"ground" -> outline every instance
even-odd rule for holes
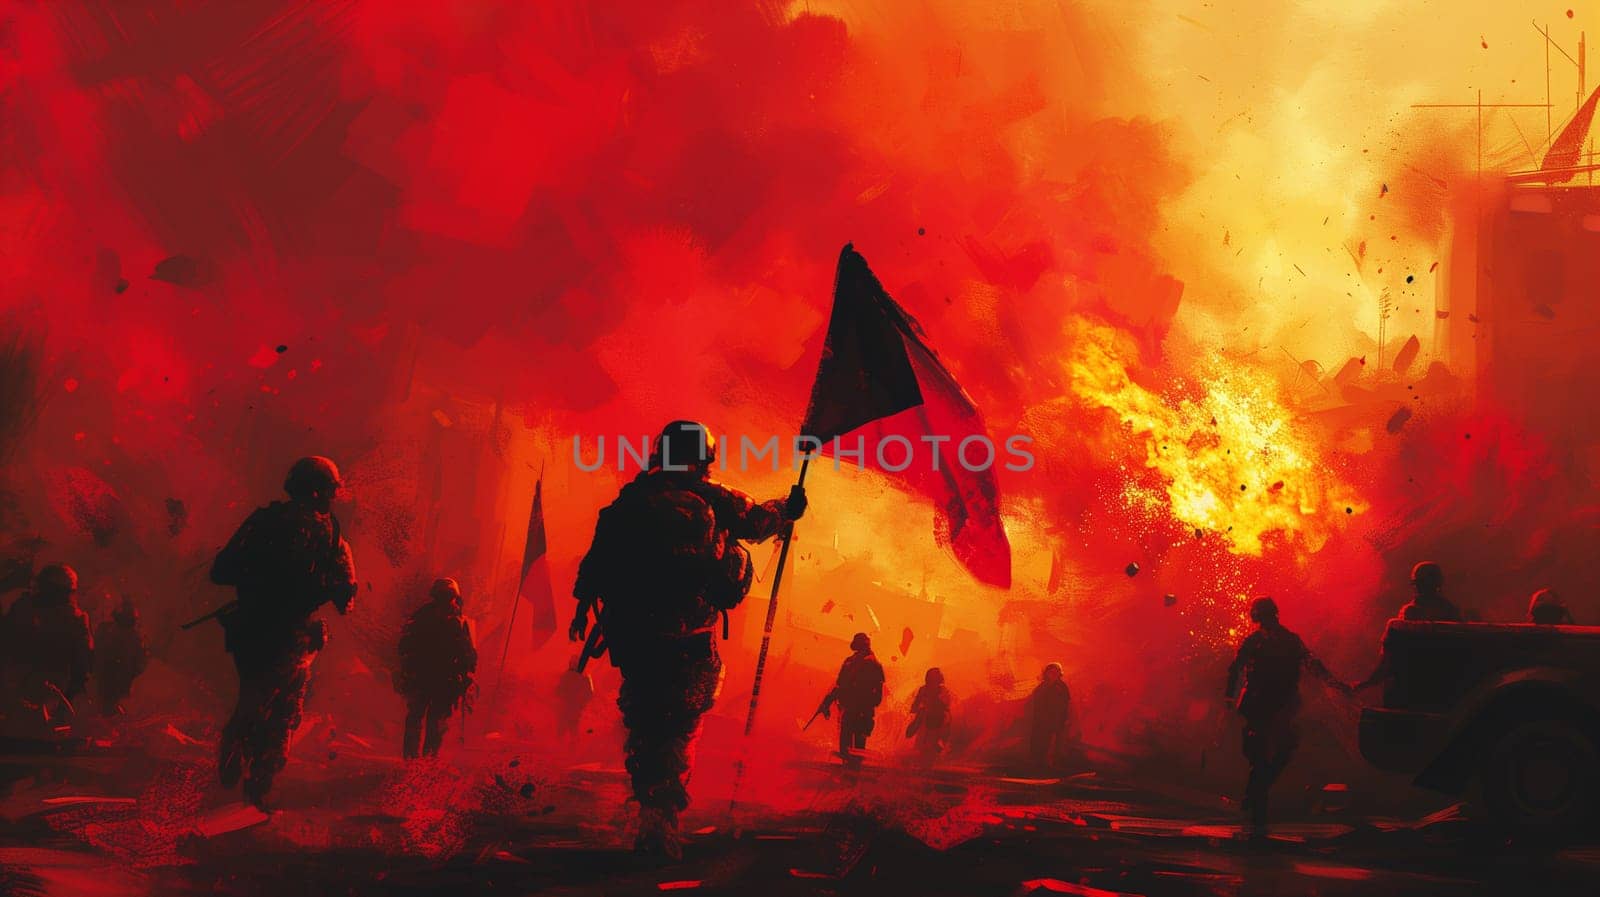
[[[1331,794],[1314,815],[1285,821],[1265,845],[1244,841],[1225,799],[1171,785],[1142,787],[1095,770],[1057,778],[1021,778],[982,768],[919,769],[886,757],[855,774],[820,760],[794,760],[747,775],[740,803],[730,808],[730,782],[696,783],[702,798],[684,819],[689,835],[684,862],[666,867],[637,859],[628,851],[631,813],[621,770],[598,764],[561,764],[508,744],[457,745],[443,760],[410,764],[345,739],[343,752],[304,738],[269,819],[217,789],[205,744],[175,728],[138,750],[96,746],[55,757],[6,756],[10,790],[0,808],[0,893],[17,895],[490,894],[632,894],[679,890],[710,894],[960,894],[1324,895],[1367,894],[1592,893],[1600,849],[1581,844],[1540,847],[1497,835],[1455,807],[1412,821],[1366,817]],[[758,786],[777,775],[781,788]]]

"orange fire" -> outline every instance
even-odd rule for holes
[[[1261,372],[1219,359],[1200,366],[1201,398],[1168,399],[1136,384],[1128,374],[1125,359],[1131,350],[1124,337],[1108,327],[1079,320],[1073,324],[1073,347],[1067,362],[1072,390],[1084,400],[1114,413],[1144,447],[1144,467],[1155,474],[1155,480],[1130,474],[1124,478],[1121,503],[1142,518],[1166,516],[1195,530],[1219,534],[1231,553],[1259,558],[1274,535],[1303,556],[1318,551],[1344,519],[1366,508],[1354,490],[1329,471],[1312,436],[1296,426],[1293,417],[1278,399],[1276,384]]]

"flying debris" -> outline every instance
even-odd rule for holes
[[[1397,353],[1393,363],[1393,370],[1399,374],[1404,374],[1414,362],[1418,355],[1421,347],[1419,339],[1416,335],[1412,335]]]
[[[1124,571],[1129,578],[1133,577],[1137,575],[1141,569],[1137,563],[1131,562],[1124,568]]]
[[[1409,408],[1402,406],[1394,412],[1387,422],[1386,427],[1387,431],[1392,434],[1397,434],[1412,416],[1412,412]]]

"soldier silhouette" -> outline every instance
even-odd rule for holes
[[[952,698],[941,669],[931,668],[925,673],[925,683],[919,689],[914,697],[911,709],[913,719],[907,730],[907,736],[915,739],[915,751],[922,760],[931,761],[941,753],[947,742],[951,719]]]
[[[1409,621],[1459,621],[1463,618],[1456,605],[1443,594],[1444,575],[1440,565],[1432,561],[1422,561],[1413,567],[1410,579],[1414,595],[1412,600],[1400,609],[1400,618]]]
[[[140,624],[138,610],[131,596],[125,595],[110,619],[102,622],[96,631],[93,663],[97,702],[102,716],[116,716],[126,712],[123,704],[131,693],[132,684],[145,670],[148,664],[149,652]]]
[[[1413,600],[1402,606],[1397,617],[1401,620],[1423,622],[1459,622],[1463,619],[1458,607],[1443,595],[1444,576],[1440,565],[1432,561],[1423,561],[1414,565],[1409,576],[1414,595]],[[1353,691],[1360,692],[1373,687],[1387,685],[1392,679],[1393,673],[1387,653],[1380,648],[1379,659],[1371,674],[1353,686]]]
[[[563,673],[557,684],[556,693],[558,716],[558,732],[569,739],[574,739],[579,735],[583,715],[595,693],[593,678],[586,672],[578,669],[579,660],[574,659]]]
[[[84,690],[92,663],[93,643],[87,615],[77,604],[78,577],[74,569],[64,564],[51,564],[39,570],[31,590],[18,597],[5,616],[5,686],[15,703],[21,703],[25,716],[51,725],[71,720],[76,712],[75,703]]]
[[[843,661],[834,686],[822,703],[823,718],[830,717],[832,705],[837,704],[840,710],[839,755],[846,765],[859,766],[863,759],[861,754],[875,725],[875,712],[882,700],[885,677],[883,667],[872,652],[870,638],[864,633],[855,633],[850,646],[853,653]]]
[[[1242,643],[1229,670],[1226,694],[1231,701],[1237,695],[1237,709],[1244,719],[1243,752],[1250,766],[1243,808],[1247,813],[1252,838],[1265,838],[1268,815],[1268,792],[1289,762],[1298,743],[1297,715],[1300,705],[1299,684],[1302,669],[1310,672],[1321,681],[1347,695],[1353,692],[1350,686],[1337,679],[1307,648],[1299,636],[1282,626],[1274,599],[1264,596],[1251,602],[1250,617],[1258,626]]]
[[[306,457],[292,465],[283,487],[290,500],[274,502],[251,513],[217,556],[210,571],[213,583],[236,588],[237,601],[218,616],[239,676],[237,707],[223,730],[219,746],[219,776],[223,787],[232,788],[242,779],[245,798],[264,812],[270,812],[266,798],[276,774],[286,766],[290,736],[300,724],[314,656],[326,643],[326,624],[311,614],[330,601],[342,615],[350,610],[357,588],[350,546],[343,538],[330,506],[341,484],[338,468],[326,457]]]
[[[1046,769],[1060,763],[1063,758],[1067,727],[1071,713],[1071,692],[1064,678],[1062,664],[1051,662],[1044,667],[1039,684],[1030,695],[1028,700],[1029,754],[1031,763],[1036,769]]]
[[[467,697],[474,681],[478,658],[469,625],[463,615],[463,601],[459,586],[454,579],[442,578],[434,582],[429,593],[430,600],[410,616],[402,629],[399,645],[400,667],[398,686],[407,703],[404,731],[403,755],[408,759],[437,756],[449,718]]]
[[[1544,588],[1532,593],[1528,611],[1528,622],[1541,625],[1574,625],[1575,621],[1563,598],[1552,589]]]
[[[659,435],[648,467],[622,488],[616,500],[600,512],[592,545],[580,565],[573,593],[579,604],[568,634],[575,641],[585,639],[593,609],[612,663],[622,674],[618,703],[628,735],[625,745],[626,765],[640,810],[636,851],[676,860],[682,856],[678,817],[689,803],[687,782],[701,717],[710,709],[720,685],[722,666],[713,638],[720,615],[726,637],[727,611],[743,600],[751,579],[750,557],[739,541],[761,541],[776,534],[805,511],[805,492],[796,486],[787,498],[757,504],[744,494],[710,480],[709,473],[716,456],[716,441],[704,425],[691,421],[672,421]]]

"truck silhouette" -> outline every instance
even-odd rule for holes
[[[1360,722],[1360,750],[1369,763],[1383,770],[1414,774],[1417,786],[1457,795],[1475,789],[1494,820],[1515,827],[1564,827],[1592,820],[1600,793],[1600,627],[1509,623],[1413,622],[1394,620],[1388,625],[1382,644],[1391,675],[1385,682],[1382,707],[1364,709]]]

